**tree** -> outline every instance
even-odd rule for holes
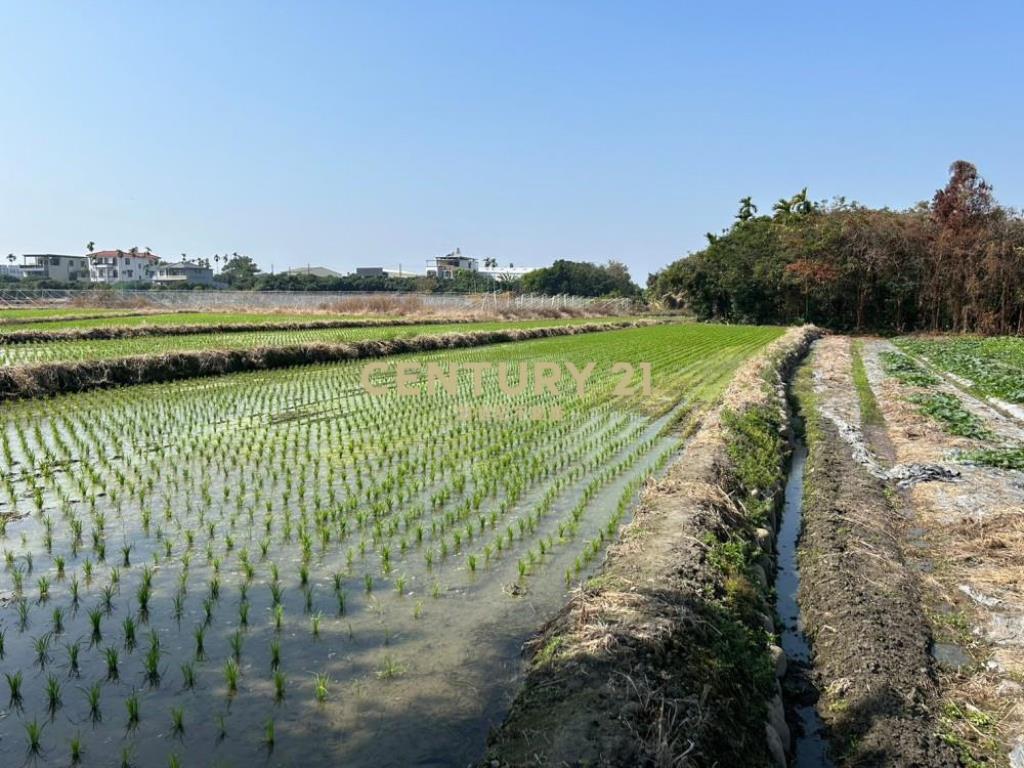
[[[87,254],[89,253],[93,253],[95,249],[95,242],[93,241],[89,241],[86,245],[86,250]]]
[[[7,260],[12,264],[16,261],[16,257],[14,253],[9,253],[7,256]]]
[[[740,199],[740,207],[736,217],[736,219],[742,222],[751,219],[757,213],[758,209],[756,205],[752,202],[752,197],[747,196]]]
[[[251,257],[240,255],[227,260],[219,275],[233,288],[248,289],[254,287],[259,268]],[[215,260],[219,257],[215,255]]]
[[[633,282],[625,266],[618,262],[610,262],[608,266],[598,266],[592,263],[557,260],[552,266],[527,273],[522,279],[521,284],[524,291],[549,295],[567,294],[583,296],[636,296],[640,289]]]

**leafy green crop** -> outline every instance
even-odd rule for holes
[[[992,434],[977,416],[965,409],[961,400],[953,394],[940,393],[916,394],[909,397],[910,401],[920,406],[919,410],[924,414],[941,422],[946,430],[952,434],[975,439],[990,439]]]

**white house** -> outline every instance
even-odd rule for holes
[[[148,252],[113,250],[93,252],[88,255],[90,281],[96,283],[151,282],[156,274],[156,267],[160,258]]]

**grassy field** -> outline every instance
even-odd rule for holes
[[[77,749],[92,759],[151,766],[198,764],[187,755],[204,754],[203,764],[240,764],[303,753],[303,765],[411,764],[428,754],[445,754],[454,762],[473,762],[515,682],[519,645],[564,599],[566,590],[591,572],[628,514],[644,479],[664,466],[679,448],[675,416],[714,400],[742,361],[780,335],[782,329],[707,325],[669,325],[388,358],[378,362],[485,366],[477,393],[468,368],[458,376],[456,394],[398,395],[393,367],[370,380],[385,390],[376,396],[362,388],[363,361],[108,390],[9,404],[0,416],[0,515],[4,515],[0,590],[13,596],[0,606],[0,644],[11,714],[0,721],[5,753],[26,753],[37,765],[66,766]],[[543,362],[596,366],[582,396],[564,374],[554,393],[501,381],[493,366],[508,362],[514,371]],[[650,392],[617,393],[616,362],[651,363]],[[311,737],[320,745],[315,753],[300,748]]]
[[[970,381],[973,387],[982,394],[997,397],[1014,403],[1024,403],[1024,339],[1017,337],[907,337],[895,341],[898,347],[910,353],[921,357],[941,369]]]
[[[33,342],[28,344],[0,344],[0,365],[121,358],[132,355],[156,355],[171,352],[222,349],[244,349],[262,346],[281,346],[321,342],[330,343],[372,339],[379,340],[462,331],[483,331],[504,328],[532,328],[620,321],[624,318],[597,319],[572,318],[513,321],[381,326],[279,331],[258,330],[237,332],[144,337],[120,339]]]

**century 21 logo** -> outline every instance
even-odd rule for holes
[[[392,390],[387,381],[394,376],[394,388],[399,396],[446,393],[453,396],[458,394],[459,373],[467,371],[470,375],[473,396],[483,395],[485,376],[496,375],[498,389],[504,394],[514,396],[525,393],[531,384],[536,395],[558,395],[560,385],[568,378],[575,387],[576,394],[582,398],[597,368],[597,363],[592,361],[580,367],[571,362],[560,363],[548,361],[522,362],[513,365],[507,362],[493,363],[485,362],[445,365],[435,362],[420,363],[411,359],[394,363],[381,360],[363,365],[360,380],[363,390],[373,396],[385,396]],[[617,362],[610,366],[609,375],[617,380],[612,395],[624,397],[639,395],[650,396],[652,391],[652,366],[650,362],[639,363]],[[639,383],[635,382],[639,370]]]

